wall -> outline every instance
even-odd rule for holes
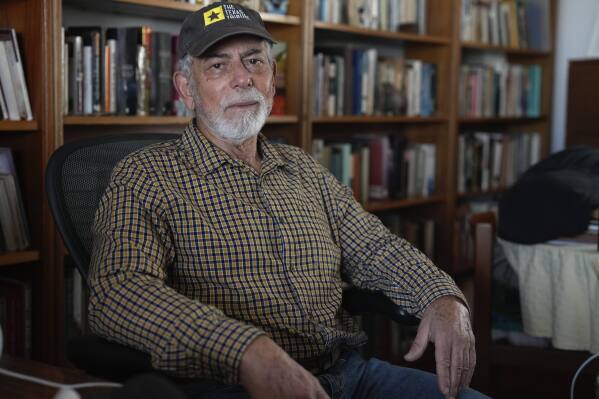
[[[564,148],[565,142],[567,115],[566,116],[567,103],[568,62],[570,59],[585,58],[588,50],[595,21],[599,16],[599,0],[559,0],[559,6],[557,28],[555,64],[555,80],[553,106],[552,151],[557,151]]]

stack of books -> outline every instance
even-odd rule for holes
[[[70,27],[63,32],[65,36],[63,54],[63,114],[68,115],[98,115],[161,116],[169,115],[186,116],[190,115],[172,84],[172,75],[175,68],[177,36],[166,32],[153,31],[149,26],[104,29],[98,26]],[[285,100],[287,44],[282,42],[274,45],[273,52],[278,66],[277,91],[273,114],[285,113]]]
[[[408,31],[421,34],[426,34],[427,26],[427,0],[316,0],[314,8],[316,20],[337,24],[348,24],[354,26],[391,32]]]
[[[464,42],[474,42],[514,48],[543,50],[547,50],[551,42],[549,34],[549,0],[462,0],[462,24],[461,37]]]
[[[511,65],[504,63],[497,63],[496,65],[472,64],[465,64],[461,66],[460,72],[459,95],[459,112],[461,116],[468,117],[528,117],[532,118],[541,116],[541,103],[542,69],[541,65]]]
[[[505,133],[472,132],[460,134],[458,144],[458,193],[494,190],[509,187],[516,182],[517,178],[530,167],[540,160],[541,148],[541,136],[537,133]]]
[[[351,188],[356,199],[364,204],[372,200],[384,200],[392,198],[398,199],[430,196],[435,193],[436,167],[436,148],[435,144],[409,142],[400,137],[375,134],[370,135],[366,134],[353,137],[351,141],[327,141],[320,139],[313,139],[313,156],[324,166],[343,184]]]
[[[436,65],[419,60],[408,60],[401,58],[380,57],[377,49],[347,48],[329,49],[327,53],[317,52],[314,58],[314,116],[360,115],[387,115],[430,116],[436,112],[436,89],[437,69]]]

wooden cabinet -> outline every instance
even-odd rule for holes
[[[599,148],[599,115],[596,108],[599,101],[599,59],[588,59],[570,61],[569,68],[567,118],[566,143],[568,147],[583,145]]]
[[[287,110],[285,115],[270,117],[264,130],[267,136],[281,138],[310,152],[313,138],[346,138],[356,133],[369,132],[399,135],[411,141],[436,144],[436,190],[430,197],[366,202],[365,209],[376,212],[392,211],[434,219],[438,227],[436,231],[436,259],[439,266],[451,272],[453,268],[453,223],[456,207],[463,198],[469,198],[479,193],[458,194],[456,189],[457,145],[460,132],[469,127],[506,130],[535,129],[541,133],[543,153],[549,150],[553,52],[507,48],[476,43],[462,43],[460,33],[461,0],[428,0],[427,33],[423,35],[410,32],[390,32],[316,21],[313,0],[289,0],[288,16],[263,14],[267,27],[277,40],[288,42],[287,83]],[[5,0],[0,3],[0,24],[14,27],[20,34],[26,66],[26,74],[35,117],[33,122],[0,122],[0,145],[13,148],[22,183],[25,203],[31,226],[33,243],[30,250],[15,254],[0,254],[0,275],[15,275],[33,282],[35,289],[34,358],[52,362],[63,362],[65,314],[64,250],[59,236],[55,231],[45,198],[43,178],[46,162],[54,150],[64,142],[93,135],[147,131],[162,132],[180,132],[188,118],[169,116],[126,117],[122,116],[62,116],[61,28],[74,21],[66,21],[65,10],[74,8],[92,19],[98,13],[147,19],[148,24],[166,22],[177,25],[198,6],[167,0],[63,0]],[[376,47],[401,48],[407,58],[420,59],[437,65],[436,110],[431,116],[314,116],[312,90],[314,53],[320,42],[332,39],[342,43]],[[463,55],[468,52],[497,52],[505,55],[511,63],[541,64],[543,68],[543,91],[542,114],[539,118],[465,118],[458,115],[458,83]],[[553,28],[558,0],[550,0]]]

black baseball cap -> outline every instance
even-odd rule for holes
[[[241,34],[248,34],[260,37],[274,44],[274,40],[266,28],[258,12],[235,3],[221,2],[215,2],[189,15],[183,22],[177,44],[177,56],[179,60],[186,55],[199,56],[218,41],[231,36]]]

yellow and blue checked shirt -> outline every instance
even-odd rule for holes
[[[235,384],[243,351],[258,335],[267,334],[297,361],[322,355],[340,345],[354,347],[363,344],[366,338],[345,311],[340,308],[343,280],[362,288],[380,290],[411,313],[420,315],[428,304],[444,294],[464,297],[449,277],[406,241],[391,234],[376,217],[364,211],[347,187],[341,185],[327,170],[298,148],[270,143],[262,136],[258,139],[263,168],[259,174],[242,161],[233,159],[201,135],[192,121],[180,139],[146,148],[130,155],[116,167],[96,214],[95,239],[90,278],[89,323],[95,333],[150,353],[154,367],[180,376],[210,378]]]

